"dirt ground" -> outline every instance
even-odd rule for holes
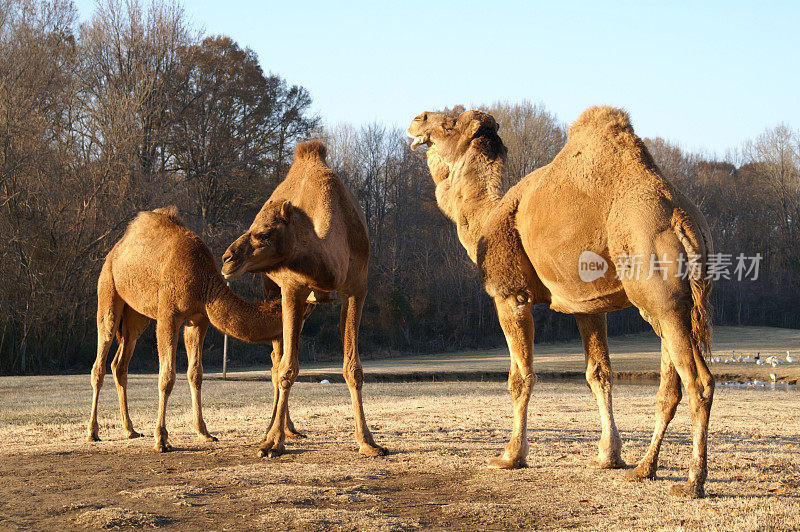
[[[293,418],[309,438],[287,443],[288,454],[276,459],[257,459],[256,448],[266,422],[271,392],[267,381],[207,381],[204,387],[205,416],[210,430],[220,438],[217,443],[197,443],[191,430],[188,384],[180,378],[171,397],[167,420],[174,452],[158,455],[151,450],[157,402],[156,376],[132,376],[129,385],[134,426],[147,436],[134,440],[122,439],[113,380],[108,376],[101,397],[101,443],[87,443],[84,436],[91,395],[88,375],[56,377],[2,377],[0,385],[0,529],[161,528],[179,530],[303,529],[350,530],[573,528],[586,529],[708,529],[731,530],[794,529],[800,528],[800,393],[796,388],[764,389],[718,388],[712,413],[707,499],[690,501],[670,498],[669,486],[684,479],[690,454],[688,407],[682,403],[663,447],[659,480],[628,484],[620,471],[599,471],[588,468],[600,430],[596,404],[584,382],[544,382],[536,385],[531,403],[529,468],[513,471],[490,470],[484,466],[486,459],[501,451],[511,429],[510,399],[504,385],[496,382],[426,383],[370,383],[365,386],[365,410],[377,440],[392,452],[384,458],[359,457],[352,436],[352,416],[345,384],[297,383],[291,397]],[[623,458],[631,464],[643,454],[653,426],[656,384],[620,384],[615,387],[615,415],[624,440]]]

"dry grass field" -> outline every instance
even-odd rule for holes
[[[156,378],[152,375],[133,375],[129,387],[133,424],[148,436],[134,440],[122,439],[115,389],[110,374],[100,397],[101,443],[87,443],[84,436],[91,394],[88,376],[0,377],[0,529],[161,528],[179,530],[301,529],[351,530],[572,528],[589,529],[690,529],[751,530],[800,528],[800,393],[796,387],[718,388],[712,413],[707,499],[690,501],[670,498],[669,485],[683,480],[690,452],[688,407],[682,403],[663,447],[659,480],[628,484],[620,471],[599,471],[588,468],[600,430],[595,402],[584,382],[545,380],[535,387],[530,409],[531,450],[528,469],[501,472],[483,467],[487,458],[501,450],[512,428],[510,400],[504,385],[497,382],[445,382],[369,383],[364,387],[367,415],[377,440],[392,452],[384,458],[365,458],[356,454],[348,394],[345,384],[296,383],[291,396],[293,419],[309,438],[287,443],[288,454],[276,459],[257,459],[257,445],[267,420],[271,391],[269,382],[253,380],[208,380],[204,387],[205,420],[220,442],[197,443],[191,425],[188,383],[180,377],[171,398],[167,420],[174,452],[158,455],[151,450],[157,402]],[[656,384],[651,382],[615,386],[615,413],[624,440],[623,457],[631,464],[643,454],[653,425]]]

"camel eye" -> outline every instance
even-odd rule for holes
[[[425,121],[427,121],[428,117],[428,115],[429,114],[425,113],[424,112],[422,120]]]
[[[260,232],[256,233],[251,234],[253,242],[255,247],[261,247],[269,243],[270,235],[271,237],[271,232]]]

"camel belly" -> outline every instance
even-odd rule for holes
[[[567,194],[548,194],[541,198],[542,190],[538,190],[522,199],[516,218],[516,222],[523,248],[540,281],[550,293],[550,307],[557,311],[567,313],[594,313],[624,308],[629,304],[621,283],[617,277],[615,262],[609,249],[606,214],[605,210],[574,190]],[[540,205],[548,205],[545,210]]]

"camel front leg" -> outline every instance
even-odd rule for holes
[[[271,380],[273,387],[273,403],[271,419],[264,438],[265,439],[275,421],[279,395],[279,371],[283,348],[281,338],[272,341],[273,349],[271,353],[272,366],[271,371]],[[306,435],[297,431],[290,417],[289,410],[289,405],[287,405],[285,424],[285,433],[287,438],[292,439],[299,439],[306,438]]]
[[[498,317],[510,351],[511,362],[508,383],[508,387],[512,397],[513,405],[514,423],[511,438],[502,454],[489,460],[488,466],[494,468],[512,469],[526,466],[526,460],[529,450],[527,431],[527,420],[528,406],[532,389],[537,379],[532,367],[534,328],[530,304],[520,304],[515,297],[504,298],[496,297],[495,301]]]
[[[204,319],[198,322],[184,325],[184,341],[188,358],[187,379],[191,388],[194,427],[200,441],[213,442],[219,440],[209,433],[203,418],[201,392],[203,375],[202,354],[204,338],[209,326],[208,320]]]
[[[362,391],[364,377],[358,349],[358,337],[362,310],[365,298],[365,290],[359,295],[345,295],[342,299],[342,307],[340,317],[340,328],[342,336],[344,353],[343,366],[343,376],[348,385],[353,409],[355,425],[355,438],[359,446],[359,451],[362,455],[371,456],[380,456],[386,454],[386,449],[376,444],[366,422],[363,406]]]
[[[116,385],[122,422],[127,438],[131,439],[140,437],[143,435],[134,430],[129,414],[127,398],[128,366],[138,339],[149,323],[149,319],[126,305],[123,311],[123,318],[120,327],[120,346],[111,364],[112,371]]]
[[[576,314],[575,318],[582,338],[586,360],[586,378],[592,392],[596,399],[601,420],[601,435],[598,445],[598,454],[592,461],[590,465],[598,468],[608,469],[625,467],[625,463],[621,457],[621,440],[614,420],[612,402],[612,385],[610,361],[607,339],[607,325],[606,314],[596,314],[592,315]]]
[[[168,434],[165,421],[167,401],[176,380],[176,372],[175,365],[179,323],[172,315],[159,317],[156,326],[156,334],[159,359],[159,405],[157,425],[154,432],[156,452],[167,452],[172,450],[172,446],[168,441]]]
[[[303,323],[303,315],[305,311],[305,300],[311,290],[303,288],[290,288],[284,287],[282,291],[283,349],[277,376],[277,381],[279,385],[278,396],[274,411],[273,421],[259,448],[259,455],[271,457],[281,455],[285,450],[285,423],[280,421],[285,420],[288,412],[288,400],[291,387],[295,381],[299,372],[299,338]]]

